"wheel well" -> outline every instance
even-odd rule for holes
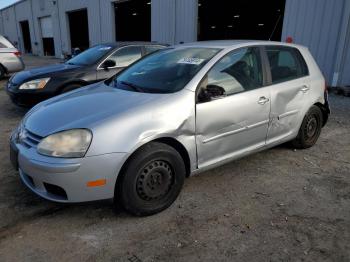
[[[163,143],[168,145],[169,146],[173,147],[176,151],[178,151],[182,158],[184,162],[186,170],[186,177],[189,177],[191,169],[190,164],[190,158],[188,153],[186,149],[180,142],[173,138],[167,137],[163,138],[161,138],[154,140],[154,141]]]
[[[153,140],[143,145],[135,150],[127,159],[120,170],[117,181],[118,184],[118,180],[122,177],[119,175],[123,174],[128,163],[131,158],[135,153],[146,145],[153,142],[159,142],[167,145],[170,146],[176,150],[181,156],[184,162],[186,170],[186,177],[189,177],[190,173],[190,158],[188,153],[186,149],[180,142],[173,138],[167,137],[163,137],[165,138],[161,138]]]
[[[323,121],[322,126],[326,126],[324,125],[326,124],[328,120],[329,114],[327,107],[321,103],[317,102],[319,103],[313,104],[318,107],[319,107],[322,113],[323,117]]]
[[[181,156],[184,162],[186,170],[186,177],[190,177],[190,158],[188,153],[186,149],[180,142],[173,138],[169,137],[163,137],[165,138],[161,138],[153,140],[143,145],[135,150],[127,159],[123,164],[118,174],[115,186],[115,193],[116,191],[125,171],[126,168],[131,158],[135,153],[146,145],[153,142],[158,142],[163,143],[174,148]]]

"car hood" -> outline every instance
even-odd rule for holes
[[[11,78],[11,82],[15,84],[21,84],[24,82],[39,78],[40,77],[49,77],[55,74],[56,73],[65,72],[75,70],[81,68],[81,66],[77,65],[72,65],[61,63],[63,64],[56,64],[42,67],[34,68],[30,70],[22,71],[17,73]]]
[[[142,93],[122,90],[107,86],[103,83],[91,85],[78,90],[67,93],[48,100],[41,103],[28,112],[24,120],[25,127],[32,132],[43,137],[64,130],[75,128],[88,128],[92,129],[100,122],[107,121],[111,119],[115,120],[120,115],[143,108],[147,104],[154,102],[159,102],[168,96],[164,94],[156,94]]]

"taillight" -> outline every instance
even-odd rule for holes
[[[325,80],[324,87],[324,92],[328,92],[327,82]]]
[[[21,57],[21,52],[17,51],[18,52],[14,52],[14,55],[18,56],[16,57]]]

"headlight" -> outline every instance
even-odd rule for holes
[[[73,129],[71,130],[63,131],[49,136],[43,139],[39,144],[37,148],[38,153],[48,156],[66,158],[75,158],[84,157],[90,145],[92,138],[92,134],[89,130],[85,129]]]
[[[30,90],[43,89],[46,85],[49,82],[50,78],[43,78],[41,79],[37,79],[27,82],[23,84],[18,88],[21,90]]]

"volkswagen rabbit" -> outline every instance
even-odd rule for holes
[[[327,121],[330,111],[328,106],[325,79],[307,48],[297,45],[276,42],[238,41],[213,41],[189,43],[163,49],[147,56],[107,80],[75,90],[40,103],[29,111],[11,136],[11,159],[25,185],[38,195],[49,200],[67,203],[112,199],[132,214],[140,216],[155,214],[169,207],[178,196],[184,183],[185,178],[225,163],[289,141],[295,148],[304,149],[314,145]]]

